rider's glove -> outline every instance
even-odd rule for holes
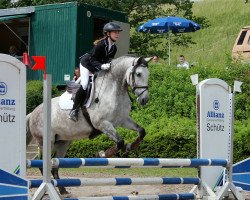
[[[109,70],[111,66],[111,64],[109,63],[105,63],[107,64],[102,64],[101,67],[102,70]]]

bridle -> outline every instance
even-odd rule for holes
[[[135,93],[135,90],[138,89],[145,89],[138,95],[137,96],[137,97],[141,96],[144,92],[148,90],[148,86],[144,86],[136,85],[135,80],[135,74],[137,67],[141,66],[146,67],[148,66],[141,64],[136,64],[135,66],[135,58],[132,65],[132,70],[130,72],[129,76],[129,80],[131,80],[131,85],[130,85],[132,89],[132,92]]]

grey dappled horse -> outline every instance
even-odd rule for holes
[[[59,97],[53,98],[51,102],[52,109],[51,114],[52,153],[54,153],[53,157],[61,158],[65,156],[70,143],[74,140],[85,138],[93,138],[101,133],[105,134],[117,144],[103,152],[98,154],[102,157],[112,157],[122,148],[125,152],[136,149],[145,136],[145,130],[130,118],[129,113],[131,109],[131,103],[128,91],[128,86],[130,86],[137,97],[138,102],[142,105],[144,105],[149,101],[148,84],[149,72],[147,66],[150,58],[145,59],[141,57],[123,56],[112,61],[111,67],[110,71],[101,71],[95,81],[95,90],[93,100],[89,108],[87,108],[92,125],[89,122],[84,116],[82,112],[79,112],[79,119],[76,123],[68,118],[69,110],[62,110],[59,106]],[[33,135],[41,150],[43,143],[43,104],[42,104],[35,108],[33,112],[27,115],[27,143],[29,143]],[[138,135],[137,139],[132,143],[125,145],[124,141],[115,129],[117,126],[137,131]],[[58,170],[53,168],[52,173],[55,179],[59,179]],[[59,188],[61,194],[66,193],[65,188]],[[96,103],[94,100],[98,97],[99,101]]]

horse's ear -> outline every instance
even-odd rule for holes
[[[133,63],[133,66],[136,66],[141,64],[143,59],[145,59],[143,57],[139,57],[135,59]]]
[[[148,57],[146,58],[145,59],[145,60],[147,63],[151,61],[153,58],[154,57]]]
[[[144,57],[140,57],[136,59],[134,63],[135,65],[139,65],[143,63],[146,64],[145,61],[148,63],[153,57],[149,57],[145,58]]]

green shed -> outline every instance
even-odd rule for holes
[[[127,14],[122,12],[107,9],[91,5],[74,2],[68,2],[70,3],[52,4],[39,6],[8,9],[0,9],[0,37],[1,38],[0,52],[8,54],[10,46],[16,46],[20,57],[24,51],[28,51],[30,56],[46,56],[46,61],[47,73],[52,74],[53,84],[58,85],[64,85],[66,81],[72,79],[74,70],[79,65],[79,57],[90,50],[93,45],[93,41],[101,37],[102,37],[102,29],[104,24],[110,21],[114,21],[120,24],[124,30],[117,45],[119,46],[117,56],[120,56],[129,52],[129,30],[130,28],[128,23]],[[27,69],[27,80],[42,80],[42,72],[38,71],[32,71],[31,69]]]

